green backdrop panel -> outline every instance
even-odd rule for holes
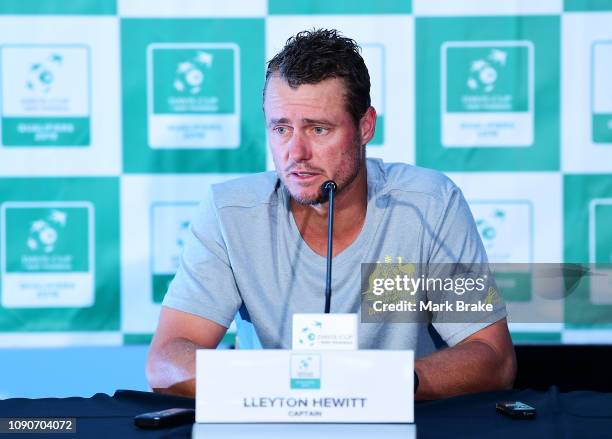
[[[119,183],[117,178],[0,178],[1,239],[0,244],[1,252],[0,295],[3,300],[0,309],[0,331],[104,331],[119,330]]]
[[[612,0],[564,0],[564,7],[565,11],[612,11]]]
[[[0,0],[0,14],[21,14],[44,15],[97,15],[116,14],[117,10],[116,0],[14,0]]]
[[[282,0],[269,0],[269,12],[271,15],[278,14],[374,14],[411,13],[412,0],[379,0],[375,1],[367,0],[294,0],[290,1]]]
[[[592,263],[591,269],[602,272],[606,276],[600,276],[596,273],[586,282],[581,282],[575,290],[567,297],[565,311],[566,328],[580,327],[599,328],[605,327],[612,328],[612,305],[610,291],[599,291],[598,285],[590,281],[612,277],[612,202],[612,175],[565,175],[564,180],[564,260],[570,263]]]
[[[124,171],[129,173],[148,172],[152,173],[253,172],[265,170],[265,133],[261,99],[263,82],[264,52],[264,19],[126,19],[121,22],[123,97],[123,143]]]
[[[513,171],[560,170],[559,111],[559,17],[537,16],[531,17],[468,17],[416,18],[416,160],[418,165],[450,171]]]

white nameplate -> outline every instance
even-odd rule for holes
[[[194,423],[192,431],[192,439],[208,439],[212,438],[235,439],[289,439],[333,438],[338,439],[369,439],[373,438],[396,439],[416,439],[416,424],[393,423],[387,424],[341,423],[343,424],[323,423],[319,424],[274,423]]]
[[[358,350],[357,314],[293,314],[292,341],[292,349],[297,350]]]
[[[198,350],[196,356],[196,422],[207,423],[293,422],[336,423],[414,423],[413,373],[414,361],[414,351],[387,351],[371,350],[349,351],[229,350]]]

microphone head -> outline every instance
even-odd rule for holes
[[[337,187],[336,183],[332,180],[328,180],[323,183],[321,187],[321,191],[324,196],[328,196],[330,191],[336,191]]]

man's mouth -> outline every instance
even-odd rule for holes
[[[310,185],[316,180],[317,180],[320,174],[313,172],[290,172],[289,175],[289,179],[293,181],[298,184],[306,184]]]
[[[289,176],[299,181],[304,181],[315,178],[320,174],[315,172],[301,171],[293,171],[291,172],[290,172]]]

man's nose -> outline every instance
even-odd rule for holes
[[[289,142],[288,149],[290,159],[296,163],[308,160],[311,158],[311,150],[307,140],[300,131],[295,131]]]

